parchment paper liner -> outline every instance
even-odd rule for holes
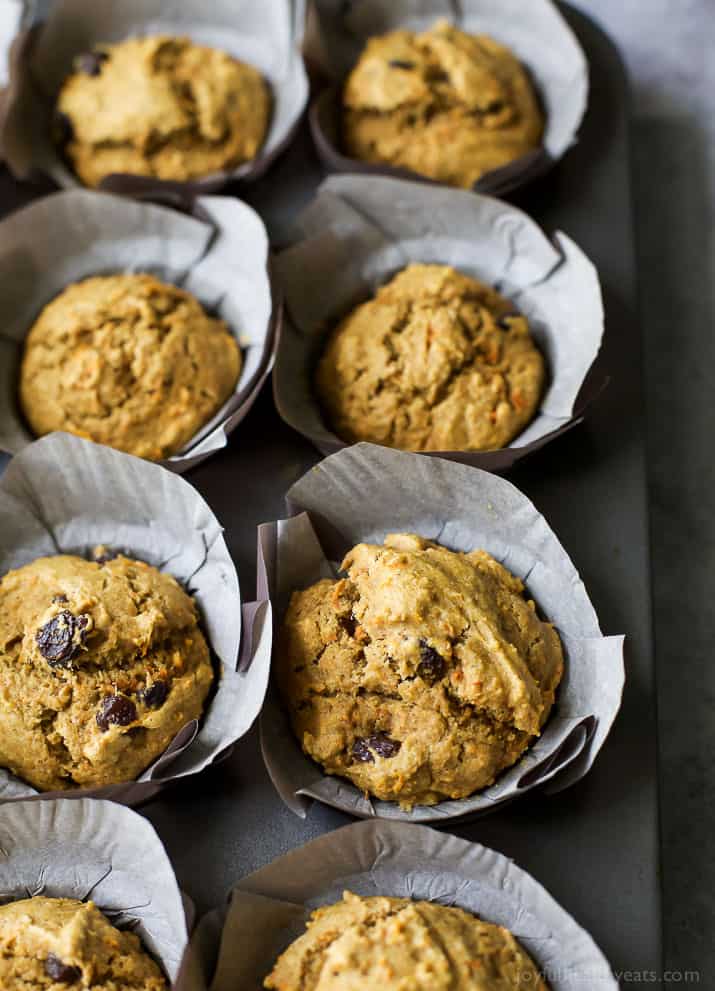
[[[0,115],[2,111],[2,103],[5,89],[10,77],[10,54],[12,46],[20,32],[25,12],[23,0],[3,0],[0,10]]]
[[[90,557],[92,549],[101,544],[141,559],[175,576],[197,602],[205,634],[222,668],[200,725],[193,721],[181,730],[164,753],[134,782],[98,788],[42,793],[0,768],[0,803],[31,797],[105,797],[131,806],[154,796],[166,783],[196,773],[226,756],[235,741],[247,732],[260,710],[268,680],[271,644],[271,612],[267,594],[259,589],[258,602],[243,604],[243,620],[238,578],[218,521],[196,490],[180,477],[154,464],[66,434],[55,433],[35,442],[11,461],[0,482],[0,576],[41,556],[68,552]]]
[[[542,146],[503,167],[484,174],[472,187],[475,191],[500,195],[535,178],[549,169],[573,144],[587,105],[588,93],[588,68],[585,56],[575,36],[551,0],[422,0],[316,0],[319,30],[313,59],[320,57],[331,77],[341,83],[319,95],[311,106],[310,125],[319,155],[327,168],[334,171],[389,175],[433,182],[408,169],[368,163],[348,156],[341,151],[341,99],[342,82],[357,60],[368,38],[399,27],[419,31],[427,29],[439,18],[446,18],[470,33],[486,33],[510,47],[529,71],[538,93],[546,116],[545,132]]]
[[[0,904],[40,895],[93,901],[114,925],[122,929],[131,928],[173,981],[176,977],[188,943],[187,925],[182,897],[166,852],[151,824],[134,812],[110,802],[85,799],[77,801],[56,800],[40,803],[20,802],[0,809]]]
[[[554,623],[561,637],[566,657],[565,671],[552,712],[542,734],[515,765],[504,772],[492,786],[470,797],[404,811],[395,803],[367,798],[346,779],[327,775],[302,752],[272,684],[260,720],[263,755],[269,774],[284,803],[299,816],[306,816],[312,798],[361,818],[375,817],[417,822],[435,822],[489,812],[498,805],[548,782],[550,791],[559,791],[585,776],[604,742],[620,706],[624,681],[623,636],[602,636],[594,609],[577,571],[545,519],[520,491],[502,477],[447,461],[361,443],[325,459],[293,485],[285,498],[292,517],[259,527],[259,549],[264,561],[277,624],[282,621],[292,591],[334,575],[345,552],[360,541],[381,543],[389,532],[415,532],[455,550],[485,549],[523,580],[544,616]]]
[[[273,377],[275,401],[282,418],[327,454],[346,446],[326,424],[312,385],[313,372],[330,329],[349,309],[370,296],[398,270],[411,262],[433,262],[451,265],[498,288],[528,317],[533,335],[546,358],[550,381],[535,420],[506,448],[489,451],[435,451],[440,456],[492,470],[502,470],[580,422],[585,409],[605,385],[601,374],[592,366],[602,343],[604,316],[600,286],[595,267],[571,239],[557,231],[552,242],[525,213],[499,200],[470,193],[380,177],[332,176],[321,185],[313,202],[299,215],[295,242],[276,257],[276,271],[285,294],[286,314]]]
[[[16,454],[34,438],[19,409],[17,397],[20,364],[25,337],[42,308],[69,284],[92,275],[120,272],[146,272],[191,291],[208,310],[225,320],[242,349],[243,365],[234,392],[217,412],[179,452],[162,462],[165,466],[182,473],[226,445],[228,435],[247,414],[271,368],[277,343],[280,303],[274,300],[269,272],[268,236],[260,218],[249,206],[232,197],[202,196],[195,202],[195,216],[187,216],[166,207],[129,201],[123,198],[85,190],[75,190],[56,193],[36,201],[0,221],[0,449]]]
[[[340,900],[345,889],[364,896],[382,895],[426,900],[459,907],[510,929],[545,975],[553,991],[580,991],[597,986],[605,991],[619,987],[605,958],[590,937],[535,879],[498,852],[427,827],[384,822],[357,823],[338,829],[286,854],[241,881],[232,891],[227,905],[205,916],[197,929],[194,946],[202,952],[211,991],[259,991],[277,956],[303,931],[311,910]]]
[[[231,171],[177,184],[155,178],[115,174],[101,182],[100,189],[135,196],[161,197],[168,194],[185,198],[216,190],[234,180],[251,181],[260,177],[290,142],[308,100],[308,81],[300,50],[304,13],[304,0],[213,0],[209,5],[201,0],[125,0],[121,3],[98,3],[93,0],[53,0],[46,20],[34,28],[12,70],[4,114],[0,120],[0,153],[15,177],[24,180],[37,171],[50,176],[62,187],[82,186],[51,140],[51,116],[61,84],[72,68],[73,57],[103,42],[115,42],[132,35],[164,33],[189,36],[193,41],[220,49],[260,69],[272,88],[273,110],[266,139],[256,158]]]

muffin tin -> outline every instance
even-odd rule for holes
[[[538,791],[477,820],[450,824],[450,833],[491,846],[530,872],[591,934],[617,974],[619,970],[660,970],[656,763],[644,445],[642,435],[641,352],[636,328],[624,76],[617,53],[606,37],[589,20],[565,7],[565,14],[589,59],[593,92],[578,144],[546,179],[519,194],[518,204],[545,230],[565,229],[583,248],[599,269],[608,323],[597,369],[613,377],[608,393],[590,410],[587,423],[518,465],[509,477],[547,518],[583,576],[606,632],[627,631],[627,680],[622,711],[591,773],[569,790],[549,797]],[[255,727],[221,765],[176,785],[142,808],[166,845],[181,885],[195,900],[200,914],[217,906],[238,879],[313,838],[351,821],[346,814],[316,803],[302,820],[283,806],[266,773]],[[191,472],[190,479],[225,526],[227,543],[245,589],[254,587],[257,524],[285,516],[284,494],[319,458],[318,451],[281,421],[265,387],[230,445]],[[289,242],[293,222],[323,179],[305,122],[290,148],[265,177],[239,192],[264,220],[275,247]],[[48,189],[17,184],[4,172],[0,176],[0,210],[8,212]],[[22,807],[40,811],[50,803],[35,801]]]

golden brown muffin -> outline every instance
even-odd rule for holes
[[[346,442],[367,441],[412,451],[486,450],[504,447],[529,424],[539,405],[545,382],[545,361],[532,339],[526,318],[516,313],[512,304],[491,288],[447,266],[412,264],[379,289],[376,296],[351,311],[332,332],[318,365],[315,380],[317,396],[331,428]]]
[[[275,991],[443,991],[549,991],[531,959],[508,929],[484,921],[459,908],[401,898],[375,897],[363,898],[345,891],[342,902],[318,909],[312,915],[306,932],[295,940],[278,959],[264,986]]]
[[[214,676],[208,646],[199,628],[196,606],[173,577],[147,564],[121,556],[90,561],[70,554],[38,559],[5,575],[0,581],[0,765],[41,790],[93,787],[134,780],[158,757],[187,722],[199,718]]]
[[[223,321],[210,317],[192,294],[146,274],[121,274],[93,277],[69,286],[45,307],[27,335],[20,374],[20,399],[22,410],[33,432],[40,436],[56,430],[66,431],[153,461],[167,457],[180,450],[219,409],[233,392],[243,362],[239,347]]]
[[[168,985],[158,966],[142,948],[138,937],[129,931],[118,931],[92,903],[63,898],[34,897],[0,906],[0,987],[5,991],[83,991],[166,991]]]
[[[482,549],[460,554],[413,534],[392,534],[380,545],[359,544],[348,553],[341,566],[347,577],[337,580],[325,579],[291,596],[275,661],[280,688],[295,733],[304,751],[330,774],[344,776],[365,793],[409,807],[462,798],[491,784],[500,772],[514,763],[539,733],[550,712],[563,671],[563,648],[554,626],[539,619],[534,602],[525,596],[523,583]]]
[[[445,21],[438,21],[431,29],[420,34],[399,30],[370,39],[345,85],[343,96],[343,140],[348,155],[371,162],[406,168],[440,182],[469,189],[484,174],[505,165],[540,146],[544,124],[538,100],[525,70],[509,49],[487,36],[475,36],[462,32]]]
[[[255,157],[266,136],[271,110],[271,95],[266,81],[256,69],[231,57],[227,53],[195,44],[185,37],[154,36],[129,39],[76,57],[74,71],[64,83],[58,97],[56,137],[81,181],[91,187],[112,173],[127,173],[183,182],[233,168]]]

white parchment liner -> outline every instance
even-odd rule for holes
[[[168,182],[149,177],[108,176],[101,184],[102,189],[136,195],[187,194],[218,189],[231,180],[252,180],[263,174],[278,154],[288,145],[308,100],[308,81],[300,50],[303,27],[303,0],[211,0],[122,0],[121,4],[90,0],[53,0],[46,20],[35,27],[22,56],[15,62],[8,91],[8,100],[0,127],[0,149],[11,171],[18,178],[27,178],[34,172],[44,172],[65,188],[82,185],[63,160],[51,137],[51,116],[61,84],[72,69],[73,57],[104,42],[117,42],[130,36],[163,33],[190,37],[194,42],[223,50],[261,70],[271,88],[274,106],[266,138],[256,158],[230,172],[223,172],[188,182]]]
[[[25,13],[23,0],[0,0],[0,104],[3,98],[3,91],[9,81],[10,73],[10,50],[20,30]]]
[[[580,779],[591,767],[619,710],[624,682],[623,636],[602,636],[598,620],[579,575],[553,531],[526,496],[504,479],[483,471],[442,460],[361,443],[325,459],[293,485],[286,497],[291,518],[260,526],[259,540],[277,623],[281,622],[293,590],[305,588],[324,577],[335,577],[341,557],[358,542],[381,543],[389,532],[413,532],[458,551],[486,550],[523,581],[542,613],[558,629],[566,655],[565,671],[552,712],[542,734],[519,761],[501,775],[493,785],[471,797],[403,811],[396,803],[367,798],[347,780],[327,775],[303,753],[292,732],[274,685],[270,688],[260,720],[263,755],[272,781],[287,806],[299,816],[305,816],[313,798],[361,818],[376,817],[417,822],[433,822],[490,812],[498,805],[548,782],[550,791],[559,791]]]
[[[192,721],[180,731],[165,752],[134,782],[92,789],[42,793],[0,768],[0,803],[31,797],[106,797],[132,806],[155,795],[166,783],[196,773],[225,756],[237,739],[247,732],[262,706],[268,678],[272,635],[270,605],[266,594],[258,594],[259,602],[246,604],[242,607],[237,574],[223,537],[221,525],[197,491],[184,479],[158,466],[67,434],[55,433],[39,440],[12,459],[0,482],[0,576],[41,556],[66,553],[90,557],[95,546],[103,545],[144,561],[173,575],[196,601],[206,636],[221,668],[201,722]]]
[[[38,895],[93,901],[115,926],[135,932],[172,981],[176,978],[188,943],[187,925],[182,897],[172,867],[162,843],[150,823],[135,813],[112,802],[85,799],[78,801],[55,800],[41,803],[21,802],[0,809],[0,905]]]
[[[542,147],[503,167],[484,174],[473,187],[476,191],[501,194],[541,174],[563,155],[574,142],[587,105],[588,93],[588,64],[577,39],[551,0],[378,0],[316,0],[319,34],[317,40],[318,56],[335,80],[342,80],[354,65],[369,38],[400,27],[422,32],[440,18],[445,18],[469,33],[490,35],[510,48],[528,69],[540,97],[546,120]],[[311,125],[318,149],[326,165],[334,170],[418,177],[411,170],[352,159],[340,151],[340,95],[336,88],[320,95],[311,108]]]
[[[19,367],[25,337],[42,308],[69,284],[92,275],[145,271],[192,292],[209,311],[225,320],[242,350],[243,365],[234,391],[213,418],[198,431],[182,450],[164,461],[163,465],[181,473],[227,445],[227,436],[247,414],[273,364],[281,303],[274,301],[269,270],[269,248],[266,230],[258,214],[236,198],[212,196],[198,197],[193,217],[168,208],[86,190],[53,193],[17,211],[0,222],[0,449],[15,454],[34,439],[18,408]]]
[[[312,384],[314,369],[330,329],[352,307],[368,298],[397,271],[412,262],[448,264],[497,288],[529,319],[531,330],[546,359],[550,381],[535,418],[506,449],[476,452],[434,452],[441,456],[493,470],[503,469],[579,422],[586,406],[602,388],[604,379],[591,369],[602,343],[604,316],[600,285],[594,265],[571,239],[559,231],[551,241],[525,213],[502,201],[479,195],[382,177],[334,176],[322,183],[315,198],[298,218],[295,242],[276,257],[276,270],[285,294],[286,316],[274,371],[274,394],[280,414],[288,424],[306,436],[325,454],[346,446],[325,423]]]
[[[488,848],[422,826],[381,822],[364,822],[343,827],[294,850],[242,880],[232,891],[228,905],[204,917],[198,928],[193,945],[202,951],[211,991],[259,991],[277,956],[303,931],[313,909],[341,900],[344,889],[366,897],[378,895],[423,900],[464,908],[483,919],[509,928],[545,975],[553,991],[582,991],[586,988],[618,989],[617,983],[604,956],[591,938],[536,880],[504,856]]]

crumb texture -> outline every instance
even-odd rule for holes
[[[504,447],[526,427],[538,409],[545,383],[545,362],[532,337],[527,320],[496,290],[445,265],[411,264],[378,290],[374,297],[353,309],[333,330],[316,369],[315,388],[327,421],[337,435],[347,442],[369,441],[400,449],[418,451],[489,450]]]
[[[544,127],[543,115],[526,70],[510,50],[489,37],[466,34],[445,21],[438,21],[430,30],[417,34],[402,29],[370,39],[346,83],[343,94],[343,140],[347,153],[362,160],[405,168],[446,184],[470,189],[482,175],[512,162],[540,146]]]
[[[346,891],[342,902],[321,908],[312,914],[306,932],[293,942],[279,958],[264,985],[274,991],[549,991],[532,960],[507,929],[484,921],[461,909],[423,901],[383,897],[362,898]]]
[[[348,779],[365,793],[409,807],[466,797],[492,783],[500,772],[514,763],[539,733],[550,712],[563,671],[561,640],[552,625],[541,620],[521,581],[483,550],[460,554],[413,534],[392,534],[381,545],[359,544],[346,555],[341,567],[347,576],[338,580],[324,579],[306,590],[293,592],[276,658],[279,683],[297,737],[307,755],[322,765],[325,771]]]
[[[241,350],[224,322],[210,317],[192,294],[144,273],[92,277],[71,285],[44,307],[26,339],[20,374],[20,403],[26,419],[37,437],[60,429],[150,460],[165,458],[179,451],[222,406],[234,390],[242,364]]]
[[[57,102],[56,137],[81,181],[92,188],[112,173],[126,173],[176,181],[189,180],[232,169],[254,158],[264,141],[271,113],[271,95],[267,82],[255,68],[231,57],[225,52],[192,43],[187,37],[158,36],[132,38],[113,45],[107,44],[77,57],[73,72],[63,83]]]
[[[168,985],[155,961],[142,949],[139,938],[134,933],[117,930],[92,902],[81,902],[70,899],[38,896],[0,906],[0,987],[5,991],[127,991],[167,991]]]
[[[207,644],[200,630],[195,604],[173,577],[145,563],[121,556],[111,557],[104,549],[95,562],[67,554],[42,558],[6,574],[0,581],[0,765],[40,790],[96,787],[135,779],[163,752],[185,723],[199,718],[214,675]]]

